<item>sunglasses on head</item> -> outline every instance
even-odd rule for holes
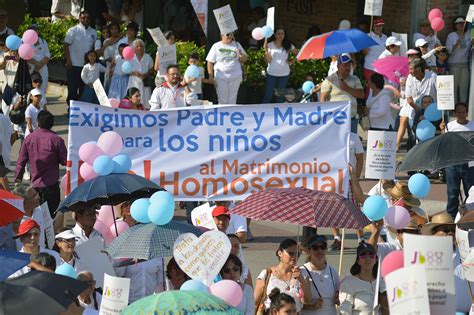
[[[363,259],[368,259],[366,258],[373,259],[374,259],[376,255],[375,253],[371,252],[366,252],[359,255],[359,257]]]
[[[325,243],[318,245],[317,244],[313,245],[310,246],[311,249],[315,251],[320,250],[327,250],[327,244],[323,244]]]
[[[235,272],[239,272],[240,270],[241,269],[237,266],[235,266],[231,268],[223,268],[223,273],[230,273],[231,271]]]

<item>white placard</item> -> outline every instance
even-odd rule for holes
[[[191,233],[186,233],[179,236],[174,244],[173,256],[180,267],[185,273],[193,279],[200,280],[210,285],[224,265],[230,253],[231,247],[230,241],[226,234],[219,231],[209,231],[202,234],[199,238]]]
[[[269,9],[268,7],[267,14],[266,25],[270,27],[271,27],[272,30],[275,31],[275,17],[274,19],[275,13],[275,7],[270,7]]]
[[[101,79],[96,79],[93,84],[93,87],[99,101],[100,105],[109,107],[113,107],[112,106],[103,86],[100,80]]]
[[[392,36],[396,37],[398,40],[402,42],[402,44],[400,47],[400,54],[401,56],[405,56],[408,48],[407,34],[405,33],[400,33],[392,32]]]
[[[212,216],[212,211],[215,207],[211,207],[209,203],[204,203],[204,204],[195,208],[191,213],[191,219],[194,226],[199,226],[207,228],[211,230],[217,230],[217,227],[214,220]]]
[[[207,36],[207,27],[208,7],[208,0],[191,0],[191,3],[205,35]]]
[[[160,28],[161,27],[157,27],[152,29],[148,28],[147,29],[151,36],[153,40],[159,47],[166,46],[168,45],[168,42],[165,37],[163,33]]]
[[[97,284],[97,287],[103,287],[103,281],[105,273],[115,276],[115,272],[113,268],[112,262],[104,251],[104,240],[100,237],[93,237],[87,241],[77,246],[75,250],[76,252],[88,271],[89,271],[93,274]]]
[[[468,21],[469,22],[473,20],[474,16],[474,5],[470,5],[466,16],[466,21]]]
[[[122,310],[126,308],[128,304],[129,299],[130,285],[130,279],[111,276],[112,275],[104,274],[104,279],[103,284],[104,284],[102,297],[99,314],[104,315],[117,315],[121,314]]]
[[[177,64],[176,47],[175,43],[174,45],[162,46],[158,47],[159,61],[159,71],[160,75],[166,75],[168,66],[173,64]]]
[[[466,259],[469,254],[470,250],[469,241],[469,232],[464,230],[460,229],[456,226],[456,234],[455,232],[456,237],[456,241],[458,248],[460,256],[462,262]]]
[[[397,134],[396,132],[380,131],[373,131],[369,130],[368,132],[367,149],[365,175],[366,178],[377,179],[395,179],[396,159],[396,152]]]
[[[390,314],[419,315],[429,315],[430,311],[426,275],[424,267],[417,265],[413,265],[411,266],[399,269],[388,274],[385,278]]]
[[[407,234],[403,233],[404,255],[404,266],[418,265],[422,267],[426,270],[426,276],[430,305],[430,310],[431,314],[436,315],[455,314],[455,292],[453,270],[453,238],[450,236],[430,236]]]
[[[52,249],[55,243],[55,236],[53,224],[53,219],[52,219],[50,214],[49,209],[47,202],[44,202],[44,203],[40,205],[43,226],[42,227],[44,230],[47,246],[50,249]]]
[[[438,75],[436,84],[437,92],[437,106],[438,110],[454,110],[454,79],[453,75]]]
[[[219,29],[221,34],[226,34],[234,32],[234,31],[238,30],[238,27],[232,12],[230,5],[227,5],[220,8],[213,10]]]
[[[364,15],[375,16],[382,16],[383,0],[366,0],[365,3],[364,11]]]
[[[474,280],[474,251],[472,248],[469,253],[462,263],[463,273],[465,277],[465,279],[471,282],[473,282]]]

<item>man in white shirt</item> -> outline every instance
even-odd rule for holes
[[[95,41],[97,40],[97,34],[96,30],[90,27],[90,21],[89,12],[84,11],[79,14],[79,21],[80,23],[68,30],[64,42],[64,51],[66,62],[66,69],[68,88],[67,102],[69,106],[71,100],[78,100],[82,93],[84,88],[84,84],[81,78],[81,73],[84,62],[84,57],[86,53],[94,48]]]
[[[91,208],[83,208],[74,212],[74,219],[76,220],[76,224],[72,230],[76,236],[76,247],[83,243],[89,240],[89,239],[97,236],[102,237],[101,233],[94,229],[94,225],[96,221],[97,217],[97,210],[95,206]]]
[[[161,109],[165,109],[183,107],[190,105],[193,99],[197,99],[197,95],[191,92],[186,84],[184,87],[180,82],[181,81],[179,69],[177,65],[170,65],[167,69],[166,81],[160,86],[155,88],[149,101],[151,111],[156,111]]]

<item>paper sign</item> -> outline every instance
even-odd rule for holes
[[[468,11],[467,15],[466,16],[466,21],[472,21],[474,17],[474,5],[470,5]]]
[[[168,45],[168,42],[165,37],[163,33],[160,28],[161,27],[157,27],[153,29],[147,28],[147,29],[151,36],[153,40],[159,47],[166,46]]]
[[[399,269],[388,274],[385,278],[390,314],[419,315],[425,314],[429,315],[430,311],[426,275],[425,268],[419,265],[413,265],[411,266]]]
[[[130,283],[130,279],[111,276],[112,275],[104,274],[104,279],[103,284],[104,284],[102,297],[99,314],[104,315],[117,315],[121,314],[121,311],[127,307],[129,299]]]
[[[398,40],[402,42],[402,44],[400,47],[400,56],[405,56],[408,48],[407,39],[407,34],[403,33],[398,33],[392,32],[392,36],[396,37]]]
[[[114,271],[112,262],[104,251],[104,240],[100,237],[94,237],[83,243],[77,246],[75,250],[76,252],[88,271],[92,272],[97,283],[97,287],[103,287],[103,281],[105,273],[115,276],[115,271]]]
[[[189,276],[193,279],[201,280],[210,285],[214,279],[219,273],[221,269],[224,265],[230,253],[231,247],[230,241],[226,234],[219,231],[209,231],[204,233],[198,238],[193,233],[186,233],[179,236],[174,244],[173,256],[181,269]]]
[[[451,236],[428,236],[408,234],[403,233],[404,255],[404,266],[418,265],[425,269],[429,297],[430,309],[431,314],[436,315],[455,314],[455,293],[453,271],[453,240]]]
[[[378,179],[395,179],[396,159],[396,152],[397,134],[396,132],[378,131],[369,131],[368,132],[366,165],[365,172],[365,178]]]
[[[270,7],[269,9],[268,7],[267,14],[266,25],[270,27],[274,32],[275,28],[274,16],[275,14],[275,7]]]
[[[454,79],[453,75],[438,75],[436,84],[437,92],[437,106],[438,110],[454,110]]]
[[[112,106],[108,97],[106,93],[100,80],[101,79],[96,79],[93,84],[93,87],[99,101],[100,105],[109,107],[113,107]]]
[[[469,254],[470,250],[469,239],[469,232],[464,230],[460,229],[456,226],[456,234],[455,232],[456,237],[456,241],[460,256],[462,262],[466,259]]]
[[[219,29],[221,34],[226,34],[231,33],[239,29],[238,28],[238,27],[232,12],[230,5],[227,5],[220,8],[213,10]]]
[[[217,230],[217,227],[212,216],[212,211],[215,207],[211,207],[209,203],[206,203],[193,209],[191,213],[191,219],[194,226],[199,226],[207,228],[213,230]]]
[[[174,44],[172,45],[162,46],[158,47],[159,61],[159,71],[160,75],[166,75],[168,66],[173,64],[177,64],[176,49],[176,45]]]
[[[470,251],[468,255],[462,263],[463,272],[466,280],[471,281],[471,282],[474,281],[474,250],[470,250]]]
[[[208,0],[191,0],[191,3],[205,35],[207,36],[207,25],[208,5]]]
[[[55,236],[53,224],[53,220],[51,217],[49,209],[47,202],[44,202],[41,206],[40,204],[42,218],[44,233],[45,233],[47,246],[50,249],[52,249],[55,243]]]
[[[365,3],[364,11],[364,15],[375,16],[382,16],[383,0],[366,0]]]

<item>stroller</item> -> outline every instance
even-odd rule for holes
[[[309,93],[305,94],[301,89],[285,88],[276,88],[274,93],[275,97],[280,97],[284,98],[286,103],[297,103],[295,102],[303,103],[307,103],[316,100],[312,100],[313,96],[314,97],[313,93]]]

